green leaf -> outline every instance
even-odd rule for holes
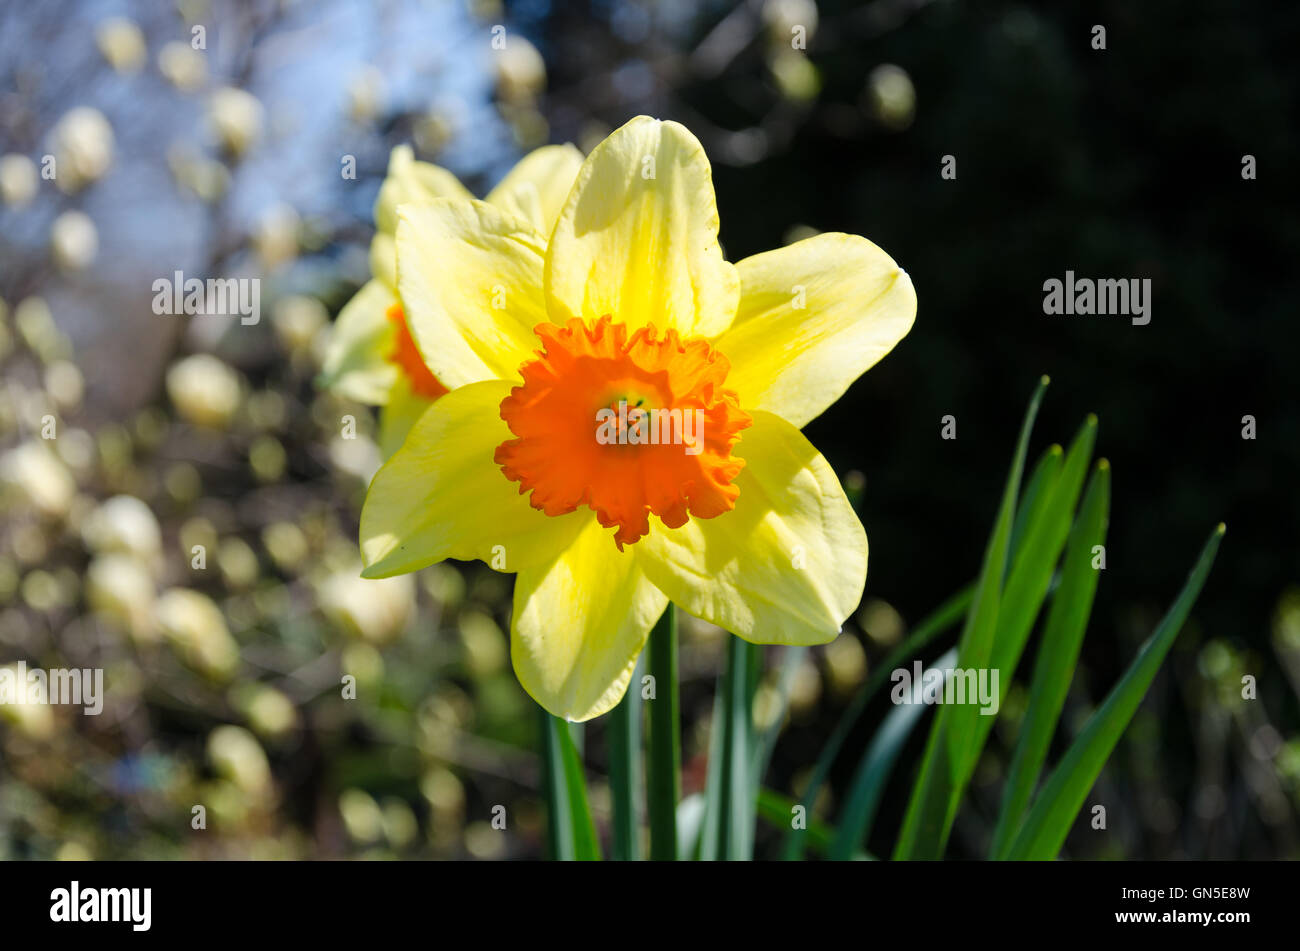
[[[999,671],[998,710],[1005,700],[1028,639],[1046,598],[1054,570],[1067,540],[1076,505],[1085,480],[1095,443],[1097,418],[1089,415],[1072,442],[1059,475],[1027,522],[1022,545],[1014,554],[1011,573],[1003,590],[994,645],[988,666]],[[967,755],[964,772],[968,778],[973,772],[997,716],[980,716],[976,718],[974,738]]]
[[[969,778],[968,762],[977,727],[974,721],[980,715],[976,704],[942,705],[936,717],[893,857],[901,859],[940,859],[960,800]],[[1048,378],[1044,376],[1035,390],[1023,423],[995,525],[986,549],[983,565],[959,646],[959,667],[976,670],[989,667],[997,628],[999,607],[1013,521],[1032,427]]]
[[[775,829],[787,829],[791,827],[796,805],[793,800],[767,788],[760,788],[757,798],[757,815]],[[815,819],[807,817],[807,829],[799,830],[805,835],[808,846],[818,854],[827,855],[836,836],[835,829]],[[876,860],[875,856],[859,850],[849,857],[855,860]]]
[[[927,710],[927,705],[920,701],[921,685],[919,680],[913,687],[913,702],[897,704],[886,716],[864,754],[851,782],[848,798],[838,818],[838,832],[832,844],[828,857],[832,859],[849,859],[867,840],[881,798],[898,756],[916,724]],[[934,661],[930,669],[946,670],[952,667],[957,655],[955,648],[948,651]]]
[[[1212,533],[1178,597],[1140,650],[1137,658],[1088,722],[1036,799],[1006,858],[1014,860],[1053,859],[1058,853],[1085,799],[1148,689],[1204,584],[1225,530],[1221,523]]]
[[[714,861],[718,859],[722,825],[725,757],[716,751],[723,750],[726,719],[726,697],[719,677],[719,687],[715,691],[710,721],[709,742],[702,816],[700,823],[700,832],[693,857],[700,861]]]
[[[1053,444],[1041,455],[1024,487],[1013,526],[1008,552],[1013,557],[1019,550],[1028,526],[1036,522],[1051,500],[1051,492],[1060,476],[1063,451],[1061,445]]]
[[[965,614],[973,598],[974,585],[968,585],[949,598],[916,626],[903,641],[890,651],[851,700],[821,751],[800,801],[810,815],[831,768],[845,741],[874,695],[889,678],[893,669],[914,656],[958,622]],[[782,860],[791,861],[802,858],[805,844],[805,830],[789,829],[782,853]]]
[[[1105,543],[1109,503],[1110,470],[1106,460],[1100,461],[1091,480],[1069,542],[1061,575],[1042,635],[1030,691],[1030,698],[1005,785],[1002,807],[993,838],[991,857],[1004,857],[1035,788],[1069,688],[1091,612],[1100,572],[1092,567],[1094,546]]]
[[[548,807],[548,840],[553,858],[560,860],[597,860],[602,857],[588,805],[583,768],[575,747],[568,723],[543,711],[543,755]]]
[[[655,860],[675,860],[678,855],[676,816],[680,787],[680,722],[676,620],[675,607],[670,603],[649,635],[647,661],[649,674],[653,679],[655,694],[649,705],[649,718],[647,772],[647,792],[650,835],[650,859]]]
[[[753,727],[752,709],[759,653],[754,645],[734,636],[728,639],[726,664],[720,677],[714,711],[716,719],[712,730],[706,796],[706,814],[700,852],[701,859],[749,860],[753,856],[756,792],[754,781],[756,745]]]
[[[964,617],[973,597],[973,583],[954,594],[917,625],[907,638],[888,653],[847,706],[838,723],[821,750],[800,803],[810,811],[847,737],[860,719],[870,700],[900,664],[909,660]],[[1051,501],[1051,492],[1060,476],[1063,452],[1060,446],[1052,446],[1040,458],[1030,476],[1020,502],[1012,535],[1014,548],[1016,539],[1022,536],[1028,524],[1036,521]],[[799,860],[803,853],[804,831],[791,829],[787,834],[782,853],[783,861]]]

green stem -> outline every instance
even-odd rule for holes
[[[754,646],[735,635],[728,639],[726,664],[720,689],[724,699],[725,719],[722,749],[709,752],[722,757],[722,790],[718,801],[722,812],[718,826],[719,838],[716,856],[726,860],[749,860],[752,855],[757,790],[751,781],[753,745],[752,714],[753,695],[759,663],[759,652]]]
[[[676,813],[680,790],[680,724],[676,619],[674,606],[670,603],[650,633],[648,652],[648,669],[654,688],[650,705],[648,748],[648,796],[650,835],[650,859],[655,860],[675,860],[677,856],[677,834]]]
[[[572,724],[543,712],[542,728],[543,734],[543,770],[548,806],[548,844],[553,858],[557,860],[598,860],[600,856],[599,842],[589,809],[583,765],[573,741]]]
[[[640,721],[641,717],[640,688],[639,663],[622,701],[608,715],[608,733],[611,795],[612,799],[612,857],[617,860],[637,860],[640,856],[637,814],[636,790],[639,784]]]
[[[573,836],[571,812],[561,753],[552,716],[539,706],[540,719],[539,723],[542,742],[542,757],[543,784],[546,792],[547,814],[547,835],[548,851],[551,859],[561,861],[573,859]]]

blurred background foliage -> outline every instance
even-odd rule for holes
[[[479,565],[447,564],[386,582],[360,581],[355,529],[366,482],[378,464],[372,414],[312,386],[333,313],[366,278],[372,204],[392,145],[408,142],[483,194],[526,149],[551,141],[591,145],[639,112],[684,121],[712,156],[726,253],[736,259],[826,229],[866,234],[909,270],[921,301],[913,334],[808,430],[857,498],[874,551],[865,602],[839,638],[800,665],[766,785],[796,795],[840,710],[889,646],[976,572],[1026,392],[1041,372],[1055,380],[1039,431],[1067,432],[1092,411],[1115,478],[1107,567],[1064,721],[1076,726],[1122,670],[1179,584],[1207,526],[1224,519],[1231,532],[1192,620],[1089,801],[1108,805],[1108,831],[1076,830],[1064,853],[1077,858],[1297,858],[1300,799],[1300,413],[1295,396],[1296,192],[1299,7],[1258,1],[1037,3],[900,0],[346,2],[54,0],[0,9],[0,664],[104,668],[108,696],[99,718],[66,707],[0,706],[0,858],[535,857],[543,850],[535,710],[511,674],[507,636],[510,580]],[[1152,322],[1042,316],[1042,282],[1070,269],[1080,276],[1152,278]],[[685,792],[700,789],[723,633],[687,621],[682,653]],[[180,269],[188,276],[260,277],[263,321],[155,316],[151,283]],[[1025,690],[1014,688],[954,831],[952,855],[983,854]],[[888,702],[879,698],[851,737],[820,807],[827,817]],[[601,722],[583,736],[598,823],[609,816]],[[910,783],[901,779],[887,792],[871,849],[889,849]],[[771,650],[754,715],[769,718],[780,650]],[[1257,678],[1258,700],[1241,700],[1242,675]],[[773,854],[777,833],[760,829],[758,854]],[[1107,26],[1107,49],[1091,49],[1092,24]],[[957,440],[939,439],[945,414],[957,417]],[[1257,158],[1258,180],[1241,179],[1244,154]],[[957,179],[940,179],[942,156],[956,157]],[[1257,417],[1258,439],[1241,438],[1245,414]],[[207,807],[207,829],[192,829],[193,805]],[[507,830],[491,828],[494,805],[506,806]],[[345,415],[357,418],[358,439],[342,438]],[[496,24],[506,26],[506,49],[491,49]]]

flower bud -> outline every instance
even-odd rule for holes
[[[74,192],[102,177],[111,165],[114,151],[114,136],[111,126],[102,113],[92,107],[77,107],[65,114],[55,127],[53,135],[56,163],[55,182],[64,192]]]
[[[122,17],[112,17],[102,22],[98,27],[96,33],[97,44],[104,58],[116,72],[126,74],[138,72],[147,58],[147,53],[144,35],[140,29],[134,22]]]
[[[194,424],[219,429],[227,428],[239,405],[241,393],[240,379],[237,373],[221,360],[208,354],[195,354],[178,361],[166,373],[166,387],[171,401],[183,418]]]
[[[38,173],[35,163],[24,155],[11,153],[0,158],[0,198],[6,206],[21,207],[29,203],[36,194],[38,187]]]
[[[362,579],[353,569],[333,573],[318,585],[319,604],[328,619],[347,633],[374,644],[382,645],[391,642],[403,633],[414,609],[415,582],[411,574],[382,579]]]
[[[223,148],[236,157],[243,155],[247,150],[261,135],[264,115],[263,106],[257,98],[245,90],[233,87],[224,87],[213,93],[209,107],[209,119],[213,129]]]
[[[173,588],[165,592],[157,602],[156,616],[163,633],[184,662],[214,679],[225,680],[233,674],[239,662],[238,646],[228,631],[225,620],[219,608],[211,599],[200,593],[189,589]]]

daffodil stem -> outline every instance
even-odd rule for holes
[[[640,675],[642,665],[638,664],[624,697],[610,713],[608,723],[609,762],[612,805],[612,856],[619,860],[637,860],[640,856],[636,793],[640,778],[640,736],[641,730]]]
[[[592,860],[600,858],[599,842],[589,810],[583,766],[573,740],[572,725],[542,711],[542,767],[548,807],[547,824],[548,844],[552,858],[559,860]]]
[[[541,761],[544,787],[546,791],[547,813],[546,831],[549,855],[554,860],[569,860],[573,859],[571,818],[567,790],[563,779],[564,773],[561,750],[557,741],[557,728],[552,716],[539,706],[542,752]]]
[[[718,799],[722,814],[719,818],[717,856],[727,860],[750,860],[752,856],[757,791],[753,770],[754,738],[752,711],[754,691],[761,658],[757,648],[738,637],[728,638],[727,659],[720,686],[725,714],[722,749],[709,752],[723,758],[720,773],[722,789]]]
[[[650,696],[647,781],[650,834],[650,859],[655,860],[675,860],[677,856],[677,836],[676,813],[680,789],[680,768],[681,764],[677,634],[675,609],[671,602],[650,633],[647,657],[653,691]]]

